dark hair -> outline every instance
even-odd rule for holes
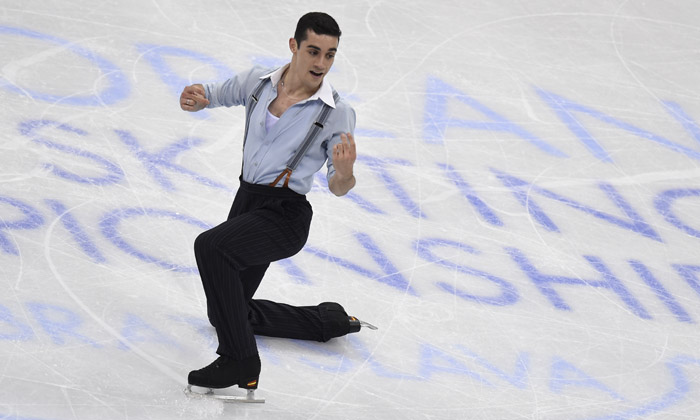
[[[307,39],[307,30],[311,29],[314,32],[319,35],[328,35],[339,39],[341,35],[341,31],[336,21],[328,14],[320,12],[310,12],[301,17],[298,22],[294,36],[297,43],[297,47],[300,47],[302,42]]]

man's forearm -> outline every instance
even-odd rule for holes
[[[329,190],[335,195],[340,197],[346,194],[355,186],[356,182],[354,175],[350,175],[349,177],[343,177],[336,173],[329,181]]]

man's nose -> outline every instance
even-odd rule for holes
[[[326,57],[322,55],[318,55],[320,56],[317,56],[315,61],[314,64],[317,68],[324,68],[326,65]]]

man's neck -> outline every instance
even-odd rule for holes
[[[310,97],[317,92],[320,87],[320,83],[316,86],[305,86],[298,74],[294,72],[290,65],[283,75],[280,83],[286,95],[294,98],[305,99]]]

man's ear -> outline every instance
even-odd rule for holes
[[[296,53],[298,48],[298,47],[295,37],[294,39],[293,37],[289,39],[289,46],[290,50],[292,53]]]

